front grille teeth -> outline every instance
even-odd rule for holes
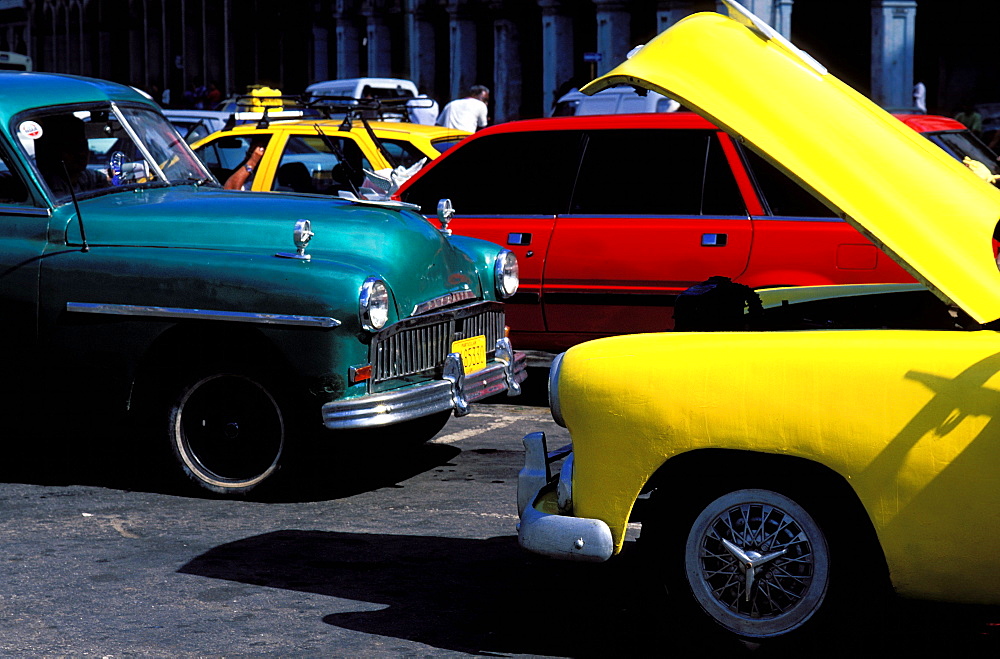
[[[505,316],[501,305],[487,302],[456,310],[406,320],[373,337],[371,348],[372,384],[411,376],[434,373],[450,351],[453,341],[480,335],[485,336],[488,353],[504,335]]]

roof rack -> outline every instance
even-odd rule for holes
[[[226,129],[239,122],[259,121],[258,128],[266,128],[273,119],[301,118],[309,116],[321,117],[325,119],[343,118],[342,130],[350,130],[355,119],[407,122],[411,120],[409,110],[415,107],[422,107],[422,103],[429,107],[433,104],[433,100],[409,97],[389,98],[359,98],[343,96],[301,94],[303,95],[273,95],[265,96],[248,94],[236,97],[236,111],[232,113]]]

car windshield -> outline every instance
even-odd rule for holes
[[[18,131],[21,144],[32,160],[55,201],[62,203],[71,200],[71,191],[78,196],[87,196],[143,186],[197,183],[217,184],[211,174],[197,158],[176,131],[161,115],[150,108],[104,104],[86,109],[75,108],[71,111],[37,114],[19,124]]]
[[[986,166],[992,175],[1000,174],[1000,165],[997,161],[997,156],[980,140],[969,131],[945,131],[936,133],[924,133],[928,138],[961,162],[966,156]]]

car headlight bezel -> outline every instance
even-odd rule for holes
[[[509,298],[515,294],[519,286],[519,267],[516,255],[511,250],[503,249],[498,254],[495,260],[494,271],[495,287],[498,295],[503,299]]]
[[[566,458],[561,468],[557,486],[557,504],[558,508],[562,514],[572,514],[573,507],[572,486],[572,482],[575,463],[575,453],[570,453]]]
[[[388,321],[389,313],[389,290],[387,284],[381,279],[377,277],[369,277],[363,282],[359,296],[359,314],[361,326],[369,332],[376,332],[385,326]]]
[[[562,363],[565,353],[559,353],[553,360],[550,366],[548,385],[548,395],[551,414],[555,422],[562,427],[567,427],[562,415],[558,384]]]

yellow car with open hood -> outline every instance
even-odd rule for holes
[[[670,591],[735,635],[756,639],[782,636],[839,617],[837,608],[870,601],[889,586],[901,597],[1000,605],[1000,278],[993,241],[1000,215],[1000,191],[852,89],[736,3],[727,2],[730,16],[700,12],[677,23],[612,71],[583,88],[587,94],[621,83],[662,93],[708,118],[798,181],[907,268],[922,284],[773,289],[712,298],[704,290],[725,291],[725,281],[692,293],[700,330],[621,336],[579,344],[557,358],[550,372],[550,400],[555,420],[568,428],[573,444],[564,451],[550,451],[541,432],[525,437],[526,463],[519,478],[520,545],[555,558],[602,561],[622,551],[628,522],[642,507],[640,540]],[[714,323],[713,304],[735,307],[740,323]]]

